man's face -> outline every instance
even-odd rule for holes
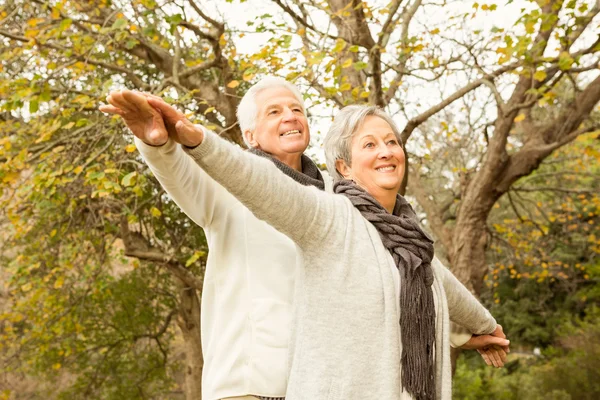
[[[244,133],[251,146],[262,150],[283,161],[292,155],[302,154],[310,142],[310,135],[307,118],[304,114],[302,106],[291,91],[283,87],[275,87],[261,91],[256,97],[257,110],[256,125],[254,131],[248,131]]]

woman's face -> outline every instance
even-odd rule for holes
[[[352,180],[375,197],[382,195],[396,195],[401,185],[405,171],[405,154],[390,125],[380,117],[374,116],[367,116],[362,125],[355,133],[352,139],[351,150],[351,167],[341,160],[337,160],[336,165],[339,172],[347,179]]]

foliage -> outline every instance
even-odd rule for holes
[[[489,254],[489,273],[485,276],[487,289],[483,298],[495,301],[492,311],[505,325],[510,326],[511,337],[522,345],[545,347],[554,341],[561,324],[583,315],[586,308],[591,304],[600,304],[599,288],[600,275],[600,196],[593,188],[598,186],[598,177],[600,173],[600,143],[596,132],[579,137],[574,143],[556,152],[534,173],[520,181],[497,205],[490,219],[490,232],[494,239]]]
[[[593,111],[600,96],[597,68],[598,41],[589,33],[597,24],[598,7],[591,1],[524,1],[515,9],[515,26],[475,25],[472,20],[496,21],[497,4],[476,3],[466,11],[459,2],[413,1],[368,2],[351,0],[305,1],[264,0],[276,11],[251,18],[241,27],[232,20],[220,20],[194,1],[117,0],[51,1],[6,0],[0,4],[0,220],[2,227],[2,278],[6,288],[0,307],[1,358],[9,374],[29,374],[49,381],[62,377],[66,383],[53,391],[69,398],[163,397],[180,389],[173,349],[175,315],[182,333],[186,325],[181,285],[194,297],[200,293],[207,248],[203,233],[171,203],[143,163],[119,121],[99,115],[96,107],[111,89],[122,87],[152,92],[168,98],[195,119],[234,142],[242,143],[235,111],[241,95],[264,74],[273,73],[292,79],[301,87],[316,118],[349,103],[368,102],[384,107],[403,123],[402,136],[408,146],[412,165],[409,192],[417,198],[460,279],[478,289],[487,270],[485,232],[490,211],[494,211],[490,224],[505,227],[493,234],[511,245],[490,258],[500,272],[488,274],[500,305],[509,304],[511,293],[546,293],[542,306],[551,309],[552,299],[572,299],[568,310],[580,310],[574,291],[595,300],[596,258],[597,197],[593,195],[556,197],[557,191],[538,193],[529,200],[523,179],[541,179],[540,174],[552,172],[561,147],[581,136],[575,146],[585,154],[564,167],[596,174],[597,140],[584,134],[595,130]],[[561,174],[560,189],[589,191],[597,181],[590,177],[572,180]],[[556,334],[526,333],[528,328],[518,331],[524,343],[551,342]],[[511,280],[511,270],[529,279]],[[230,1],[205,3],[224,8]],[[433,19],[433,10],[441,10],[441,18]],[[538,286],[518,288],[522,281]],[[514,298],[518,310],[523,296]],[[530,175],[549,156],[549,162]]]
[[[600,322],[598,309],[589,309],[589,315],[585,320],[563,327],[557,346],[548,348],[538,360],[517,355],[513,356],[506,368],[498,370],[482,367],[480,361],[473,357],[459,360],[454,387],[454,397],[462,399],[472,399],[485,398],[503,400],[516,400],[525,399],[540,400],[544,399],[567,400],[576,399],[589,400],[598,398],[600,394]]]

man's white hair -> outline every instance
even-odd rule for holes
[[[244,133],[249,130],[253,132],[256,126],[256,121],[258,113],[258,106],[256,103],[256,96],[262,91],[267,89],[279,87],[287,89],[294,95],[300,104],[304,113],[306,112],[303,97],[296,86],[282,78],[273,76],[268,76],[263,78],[249,89],[243,97],[240,102],[237,109],[237,116],[243,139],[246,145],[251,148]]]

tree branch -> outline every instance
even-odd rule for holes
[[[187,286],[194,288],[198,290],[202,290],[202,280],[198,278],[189,270],[171,256],[165,254],[153,248],[149,248],[148,243],[145,243],[145,239],[138,237],[134,238],[130,231],[126,217],[121,218],[121,234],[124,245],[124,252],[126,256],[138,258],[138,259],[161,263],[166,268],[176,277]],[[140,242],[140,239],[144,241],[143,246]]]

